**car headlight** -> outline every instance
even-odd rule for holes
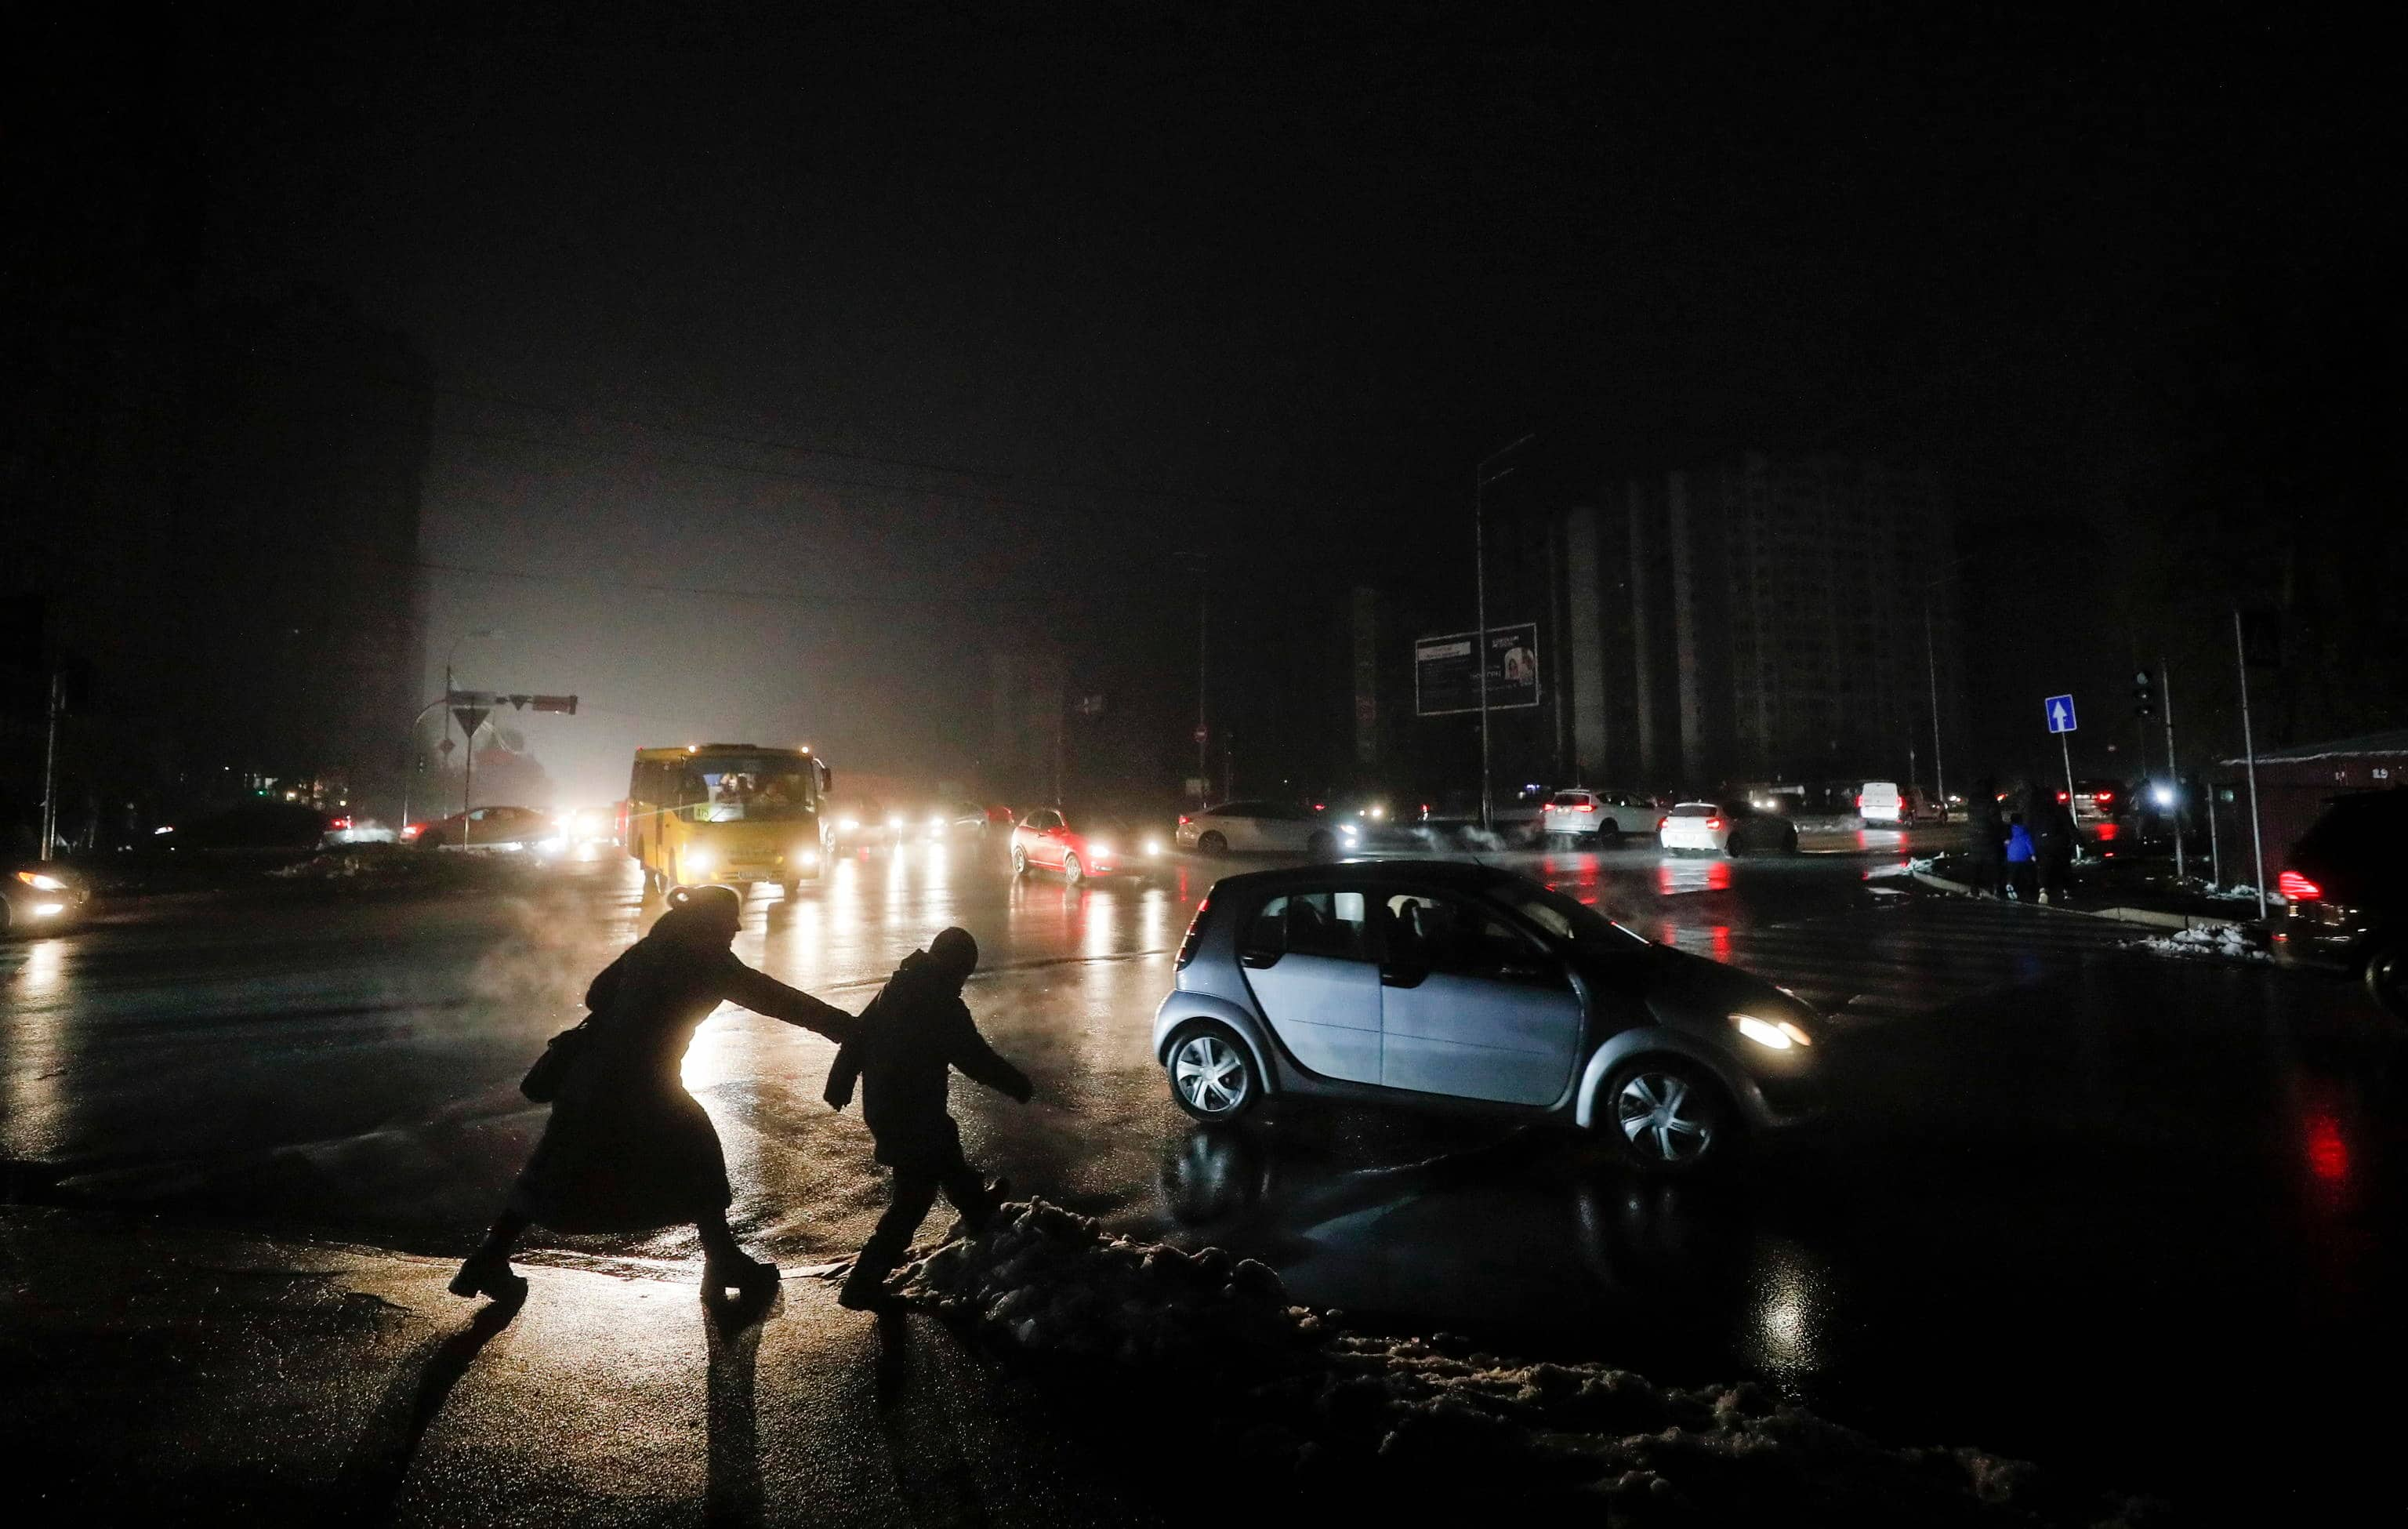
[[[941,816],[933,816],[928,819],[927,827],[933,830],[940,830],[946,827],[946,820]]]
[[[1144,852],[1149,856],[1158,856],[1164,852],[1164,847],[1160,840],[1148,840],[1144,847]]]
[[[1744,1014],[1731,1014],[1729,1019],[1742,1034],[1755,1043],[1775,1050],[1810,1046],[1813,1043],[1807,1031],[1790,1020],[1770,1020]]]
[[[1097,841],[1092,841],[1088,846],[1090,853],[1098,858],[1110,857],[1113,852],[1112,847],[1109,843]]]
[[[817,867],[820,859],[820,852],[816,846],[799,846],[790,853],[789,858],[797,865],[807,868]]]
[[[707,848],[696,848],[685,852],[681,858],[682,867],[687,870],[707,873],[716,865],[717,858],[714,852]]]
[[[861,827],[858,818],[847,817],[839,820],[838,829],[843,831],[855,831]]]
[[[34,905],[32,912],[36,917],[56,917],[64,912],[64,905],[61,903],[48,902]]]
[[[64,880],[42,873],[24,871],[19,871],[15,873],[21,882],[40,891],[60,892],[67,889],[67,885]]]

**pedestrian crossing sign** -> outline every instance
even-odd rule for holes
[[[2068,733],[2078,729],[2073,700],[2070,694],[2048,698],[2044,708],[2049,732],[2053,734]]]

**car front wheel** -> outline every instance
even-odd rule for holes
[[[1723,1088],[1701,1069],[1679,1059],[1657,1057],[1627,1063],[1610,1077],[1599,1102],[1603,1128],[1612,1132],[1613,1143],[1625,1163],[1650,1174],[1689,1174],[1732,1155],[1740,1127]]]
[[[1025,848],[1015,844],[1010,853],[1010,866],[1012,874],[1016,879],[1027,875],[1028,864]]]
[[[1063,870],[1066,882],[1073,887],[1082,882],[1084,878],[1083,868],[1078,854],[1072,853],[1065,856]]]
[[[1236,1119],[1254,1107],[1262,1090],[1250,1053],[1232,1031],[1215,1023],[1201,1022],[1184,1029],[1173,1039],[1167,1055],[1167,1068],[1175,1100],[1184,1111],[1201,1121],[1219,1122]]]
[[[2395,1019],[2408,1020],[2408,938],[2396,938],[2372,952],[2364,969],[2363,981],[2368,995]]]

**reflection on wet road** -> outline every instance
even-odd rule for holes
[[[778,976],[856,1009],[900,958],[950,922],[977,935],[986,962],[968,997],[992,1040],[1030,1070],[1040,1094],[1026,1109],[961,1083],[954,1100],[971,1155],[1032,1190],[1133,1231],[1222,1243],[1281,1267],[1297,1296],[1378,1322],[1455,1328],[1513,1349],[1615,1361],[1676,1382],[1753,1373],[1838,1415],[1890,1430],[2064,1459],[2113,1436],[2140,1485],[2219,1454],[2277,1462],[2386,1414],[2353,1401],[2397,1339],[2398,1044],[2345,988],[2287,974],[2156,962],[2117,950],[2125,931],[2064,915],[1899,895],[1862,879],[1870,859],[1841,846],[1786,860],[1669,859],[1646,848],[1504,858],[1653,938],[1761,972],[1832,1015],[1833,1118],[1805,1140],[1762,1143],[1745,1170],[1708,1184],[1636,1181],[1559,1134],[1363,1109],[1274,1108],[1239,1131],[1201,1131],[1176,1112],[1148,1051],[1150,1019],[1210,867],[1070,888],[956,847],[846,857],[791,906],[768,892],[749,901],[738,952]],[[622,865],[609,862],[504,899],[137,908],[66,936],[0,945],[0,1141],[22,1191],[445,1252],[465,1247],[503,1192],[543,1118],[514,1088],[545,1036],[575,1019],[584,983],[656,913]],[[826,1043],[731,1010],[702,1027],[685,1070],[725,1139],[745,1233],[791,1263],[851,1249],[882,1200],[859,1122],[819,1103]],[[638,1246],[586,1238],[586,1250],[685,1256],[675,1233]],[[2232,1371],[2280,1356],[2282,1385],[2236,1386]]]

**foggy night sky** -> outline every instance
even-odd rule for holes
[[[1227,555],[1233,627],[1272,627],[1296,593],[1458,565],[1469,462],[1535,424],[1572,477],[1684,465],[1735,447],[1847,446],[1942,466],[1975,513],[2030,504],[2099,518],[2109,542],[2155,535],[2128,507],[2169,426],[2169,385],[2251,310],[2363,275],[2397,190],[2362,143],[2386,95],[2330,65],[2270,66],[2295,39],[2239,29],[2172,38],[1724,28],[1650,47],[1616,29],[1534,28],[1428,7],[1393,12],[1032,7],[974,31],[827,10],[801,22],[713,7],[677,21],[586,22],[570,6],[498,23],[361,8],[298,32],[243,36],[188,20],[164,53],[202,100],[213,261],[252,281],[279,272],[338,286],[436,362],[441,406],[423,528],[431,694],[452,637],[488,625],[509,636],[460,643],[463,685],[581,693],[589,714],[528,722],[528,739],[570,797],[616,795],[633,745],[709,737],[819,743],[839,761],[954,763],[979,745],[987,637],[1016,623],[1140,656],[1191,706],[1192,601],[1168,553],[1197,545]],[[1238,650],[1226,704],[1242,718],[1246,654]]]

